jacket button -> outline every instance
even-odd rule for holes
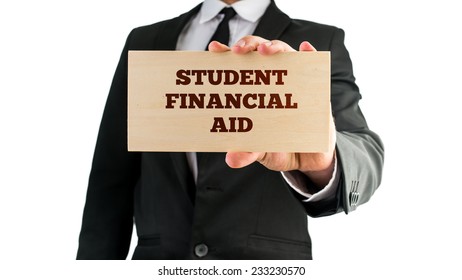
[[[196,256],[200,258],[205,257],[208,253],[208,246],[204,244],[199,244],[195,246],[194,251]]]

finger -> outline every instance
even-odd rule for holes
[[[208,46],[208,50],[212,52],[225,52],[230,50],[230,48],[228,46],[217,41],[211,41]]]
[[[263,43],[269,41],[259,36],[250,36],[250,35],[242,38],[233,46],[231,48],[232,51],[239,54],[244,54],[253,51],[257,50],[258,46]]]
[[[271,55],[276,53],[285,52],[292,52],[296,50],[286,43],[282,41],[276,40],[271,40],[273,41],[268,41],[264,42],[258,46],[258,52],[263,55]]]
[[[225,160],[229,167],[234,168],[241,168],[249,165],[253,163],[261,158],[263,153],[251,152],[229,152],[226,154],[226,158]]]
[[[316,51],[316,49],[311,45],[312,44],[306,41],[304,41],[300,44],[299,49],[299,51]]]

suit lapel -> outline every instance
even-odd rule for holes
[[[173,163],[175,172],[180,183],[181,188],[187,193],[191,200],[192,204],[194,204],[195,196],[195,184],[194,179],[187,160],[186,153],[178,152],[169,153]]]
[[[158,36],[156,37],[155,44],[157,50],[175,50],[177,41],[180,34],[186,24],[190,21],[191,17],[198,13],[202,4],[200,4],[188,12],[181,15],[176,18],[164,22],[164,23],[159,32]]]
[[[273,1],[271,2],[261,19],[253,35],[255,35],[271,40],[280,38],[284,31],[290,23],[291,19],[279,9]]]
[[[188,12],[183,14],[176,18],[165,21],[161,27],[159,32],[156,37],[154,43],[154,49],[159,50],[175,50],[178,37],[185,26],[196,13],[200,10],[201,4],[200,4]],[[175,168],[175,171],[182,187],[189,195],[193,204],[194,202],[194,193],[195,183],[186,158],[186,153],[170,153],[171,158]]]

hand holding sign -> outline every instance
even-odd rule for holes
[[[226,161],[229,166],[233,168],[241,168],[257,161],[269,169],[276,171],[284,171],[299,170],[308,176],[314,184],[320,187],[324,187],[329,181],[332,176],[334,168],[334,164],[336,136],[335,124],[331,115],[330,121],[329,138],[329,150],[325,153],[285,153],[279,152],[275,153],[259,152],[227,152]],[[257,51],[262,55],[270,55],[281,52],[292,52],[296,51],[286,43],[278,40],[269,41],[263,38],[256,36],[246,36],[240,40],[231,48],[216,41],[209,43],[209,51],[216,52],[222,52],[231,51],[235,53],[244,55],[250,52]],[[317,51],[310,43],[305,41],[300,44],[299,51]]]

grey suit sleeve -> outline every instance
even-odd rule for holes
[[[381,180],[381,173],[383,162],[383,148],[381,143],[377,136],[370,133],[362,133],[340,132],[337,135],[337,149],[339,152],[339,160],[343,166],[341,192],[342,190],[342,198],[343,210],[347,213],[356,210],[357,206],[366,202],[370,199],[379,185]]]
[[[337,131],[337,148],[338,163],[341,169],[341,178],[336,196],[331,199],[305,205],[308,215],[315,217],[330,215],[343,211],[346,213],[356,210],[357,206],[368,201],[380,185],[384,158],[384,150],[382,142],[378,135],[370,130],[358,104],[361,99],[361,95],[355,81],[351,61],[347,50],[344,44],[344,34],[343,30],[335,28],[332,37],[330,46],[332,66],[331,71],[331,103]]]

